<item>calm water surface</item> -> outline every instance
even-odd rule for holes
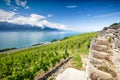
[[[55,39],[61,39],[65,37],[74,35],[79,34],[81,33],[75,32],[0,32],[0,50],[6,48],[19,48],[31,46],[31,45],[39,43],[49,42]]]

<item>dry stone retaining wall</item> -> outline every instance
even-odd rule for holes
[[[115,29],[113,28],[108,28],[108,29],[100,31],[98,36],[99,37],[92,40],[89,54],[88,61],[86,69],[86,75],[85,80],[120,80],[120,28]]]

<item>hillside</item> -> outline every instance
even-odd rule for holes
[[[67,76],[71,75],[67,75],[69,72],[69,71],[73,70],[72,72],[77,72],[77,71],[81,73],[79,76],[83,75],[82,76],[81,78],[85,78],[85,80],[118,80],[120,79],[119,68],[119,62],[120,44],[120,36],[119,38],[120,33],[120,29],[119,27],[120,23],[116,24],[114,24],[109,27],[105,28],[101,31],[92,33],[86,33],[74,36],[64,38],[64,39],[57,41],[50,43],[52,44],[47,44],[34,47],[26,49],[16,51],[16,52],[1,54],[0,55],[0,67],[1,65],[0,72],[0,79],[15,80],[22,79],[22,80],[26,79],[33,80],[33,79],[38,80],[51,80],[55,79],[57,75],[62,73],[62,72]],[[72,75],[68,78],[65,80],[69,79],[70,80],[70,77],[77,77],[76,73],[72,73],[70,72],[71,73]],[[58,79],[55,80],[61,80],[65,78],[59,79],[61,77],[57,77]],[[86,64],[85,59],[85,58],[89,60],[88,61]],[[77,70],[75,70],[71,68],[79,69]],[[90,57],[86,58],[88,54],[89,56]],[[66,74],[65,73],[66,71],[68,73]],[[84,74],[85,76],[85,77],[83,76]],[[91,42],[91,46],[90,44]]]
[[[56,66],[60,64],[59,63],[67,59],[67,58],[72,56],[71,63],[72,61],[72,67],[79,69],[82,68],[82,64],[80,54],[87,54],[89,51],[89,46],[91,39],[92,38],[97,36],[97,32],[93,32],[95,33],[86,33],[74,36],[68,37],[67,37],[59,41],[51,43],[52,44],[41,45],[43,46],[38,46],[31,48],[17,51],[12,53],[0,54],[0,79],[18,80],[20,79],[25,80],[23,79],[33,80],[34,77],[39,74],[42,75],[43,75],[52,69]]]
[[[58,75],[56,80],[72,80],[74,76],[75,80],[120,80],[120,23],[116,23],[114,24],[109,27],[105,28],[99,32],[98,37],[99,38],[93,38],[91,42],[89,54],[86,66],[86,69],[84,70],[79,71],[75,69],[70,68],[66,69],[63,73]],[[69,77],[67,76],[72,75]],[[74,72],[74,74],[71,73]]]

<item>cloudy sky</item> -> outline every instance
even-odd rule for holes
[[[68,29],[77,31],[82,32],[90,31],[94,31],[102,29],[104,27],[108,26],[113,23],[118,22],[120,22],[120,0],[0,0],[0,21],[3,22],[7,22],[19,24],[27,24],[41,26],[39,27],[47,26],[60,29]]]

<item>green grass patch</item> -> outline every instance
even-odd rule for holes
[[[73,63],[76,68],[81,68],[83,63],[82,63],[81,59],[80,54],[78,54],[78,53],[74,55],[73,58]]]

